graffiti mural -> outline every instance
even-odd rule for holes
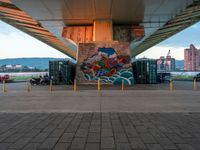
[[[123,55],[118,52],[113,48],[98,47],[95,54],[88,58],[83,61],[80,65],[80,69],[82,72],[85,80],[90,81],[96,81],[100,78],[102,82],[110,84],[121,84],[123,79],[126,86],[127,85],[132,85],[133,83],[133,75],[132,71],[131,60],[129,55]]]

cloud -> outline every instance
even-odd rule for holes
[[[197,22],[197,23],[191,26],[190,28],[193,29],[200,29],[200,22]]]
[[[0,58],[5,58],[26,57],[55,57],[62,58],[67,57],[67,56],[53,48],[30,36],[10,26],[5,23],[0,21]],[[138,56],[139,57],[143,57],[158,58],[161,56],[166,55],[169,49],[171,50],[171,54],[173,58],[174,57],[178,59],[184,59],[183,55],[184,51],[185,48],[189,47],[190,44],[194,44],[197,48],[200,48],[200,23],[198,23],[194,25],[177,34],[155,46],[147,50],[143,53]]]
[[[6,26],[0,33],[0,59],[7,58],[27,57],[51,57],[62,58],[66,58],[67,56],[53,48],[30,36],[18,30],[13,28],[10,26]],[[6,25],[0,23],[0,26],[1,28]]]
[[[198,28],[198,25],[197,24],[194,25],[190,27],[194,29]]]
[[[163,41],[157,45],[149,49],[137,56],[137,58],[140,58],[145,57],[157,59],[158,58],[161,56],[166,56],[169,49],[170,51],[171,49],[171,56],[179,60],[183,60],[184,58],[184,49],[189,47],[190,44],[194,44],[196,46],[194,47],[200,48],[200,24],[199,22],[194,25],[184,30],[169,38]]]
[[[171,53],[169,54],[174,58],[175,58],[179,60],[183,60],[184,56],[184,49],[187,47],[167,47],[159,46],[155,46],[151,48],[142,53],[135,58],[144,58],[142,57],[157,59],[161,56],[166,56],[169,50],[170,50]]]

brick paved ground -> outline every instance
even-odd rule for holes
[[[59,150],[138,150],[161,150],[165,149],[186,150],[200,150],[200,113],[20,113],[0,113],[0,150],[8,149],[9,150],[16,150],[20,149],[25,150],[30,150],[34,149],[43,150],[48,150],[52,149]]]

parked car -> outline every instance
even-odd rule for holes
[[[198,74],[193,78],[196,79],[196,81],[200,81],[200,73]]]
[[[9,75],[3,75],[5,76],[0,76],[0,82],[4,81],[8,81],[10,79]]]

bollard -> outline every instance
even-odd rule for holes
[[[100,77],[98,80],[98,95],[100,95],[101,86],[100,83]]]
[[[51,95],[52,93],[52,80],[50,80],[50,88],[49,88]]]
[[[75,78],[74,83],[74,94],[76,94],[77,89],[76,80]]]
[[[7,92],[6,87],[6,83],[4,79],[3,82],[3,93],[6,93]]]
[[[196,95],[197,89],[196,78],[194,80],[194,95]]]
[[[26,83],[26,91],[29,92],[30,92],[30,86],[28,80]]]
[[[172,95],[173,87],[173,82],[171,78],[170,80],[170,95]]]
[[[122,80],[122,92],[124,92],[124,80]]]

